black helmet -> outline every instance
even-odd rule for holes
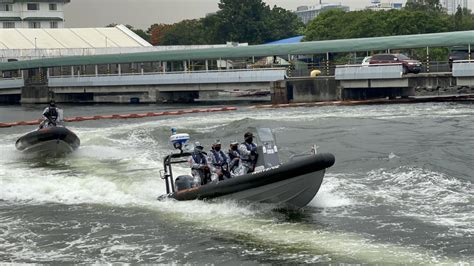
[[[52,107],[56,107],[56,104],[54,100],[51,100],[49,104],[51,108]]]
[[[244,134],[244,137],[245,139],[253,137],[253,134],[250,132],[248,132]]]

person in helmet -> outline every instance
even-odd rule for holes
[[[240,153],[238,149],[239,143],[236,141],[234,141],[230,143],[229,152],[228,150],[229,164],[229,170],[232,175],[238,175],[240,172],[240,165],[241,167],[240,158]]]
[[[225,179],[227,179],[231,177],[229,170],[229,159],[225,153],[221,150],[221,144],[220,140],[216,140],[213,144],[209,154],[209,160],[211,169],[212,177],[211,176],[212,181],[216,181],[217,180],[221,181]]]
[[[188,160],[191,170],[192,175],[195,179],[195,183],[202,185],[209,183],[211,180],[211,175],[206,153],[203,150],[203,146],[199,142],[195,142],[194,149]]]
[[[250,132],[248,132],[244,134],[244,142],[240,144],[238,150],[240,154],[240,158],[242,163],[240,174],[241,175],[253,172],[254,170],[257,159],[258,154],[257,153],[257,148],[256,144],[253,143],[253,134]]]
[[[63,121],[63,110],[57,107],[55,101],[51,100],[48,107],[45,108],[42,115],[43,115],[43,121],[40,125],[40,129],[42,128],[55,126],[62,125]]]

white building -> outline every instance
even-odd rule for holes
[[[321,3],[321,1],[319,5],[311,6],[301,6],[297,7],[297,11],[295,11],[295,14],[302,20],[304,24],[307,24],[321,13],[327,10],[334,9],[341,9],[346,12],[350,10],[349,6],[345,6],[340,4],[329,4]]]
[[[218,45],[200,45],[178,46],[153,46],[149,43],[123,25],[116,25],[118,26],[103,28],[73,28],[51,29],[24,29],[20,28],[12,29],[0,29],[0,62],[30,60],[34,59],[73,56],[99,55],[112,54],[126,54],[143,52],[200,49],[243,46],[247,46],[247,43],[230,43]]]
[[[469,8],[468,4],[468,0],[442,0],[441,2],[443,6],[447,10],[448,14],[455,14],[457,10],[458,6],[459,6],[462,8]]]
[[[403,7],[403,3],[400,1],[387,1],[375,0],[371,0],[371,5],[367,6],[366,9],[375,10],[373,11],[387,10],[396,9],[400,9]]]
[[[64,28],[64,6],[71,1],[69,0],[0,0],[0,28]]]

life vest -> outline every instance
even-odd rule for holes
[[[212,153],[216,161],[212,163],[216,166],[221,166],[225,164],[226,163],[225,159],[225,155],[221,150],[218,152],[214,150],[211,150]]]
[[[250,144],[246,142],[241,143],[245,145],[247,150],[250,151],[252,151],[252,149],[256,148],[256,145],[253,143]],[[249,155],[248,158],[242,158],[242,161],[251,162],[255,159],[251,157],[255,157],[251,155]]]
[[[48,112],[50,117],[53,122],[57,121],[58,117],[58,112],[56,108],[54,107],[49,107],[49,108]]]
[[[229,150],[229,159],[232,160],[236,158],[236,157],[240,157],[240,151],[239,153],[238,149],[236,150]]]
[[[192,157],[195,163],[200,164],[206,164],[207,162],[206,157],[201,153],[194,153],[193,152]]]

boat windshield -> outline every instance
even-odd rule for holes
[[[274,142],[274,138],[272,132],[269,128],[257,128],[257,133],[261,142]]]

